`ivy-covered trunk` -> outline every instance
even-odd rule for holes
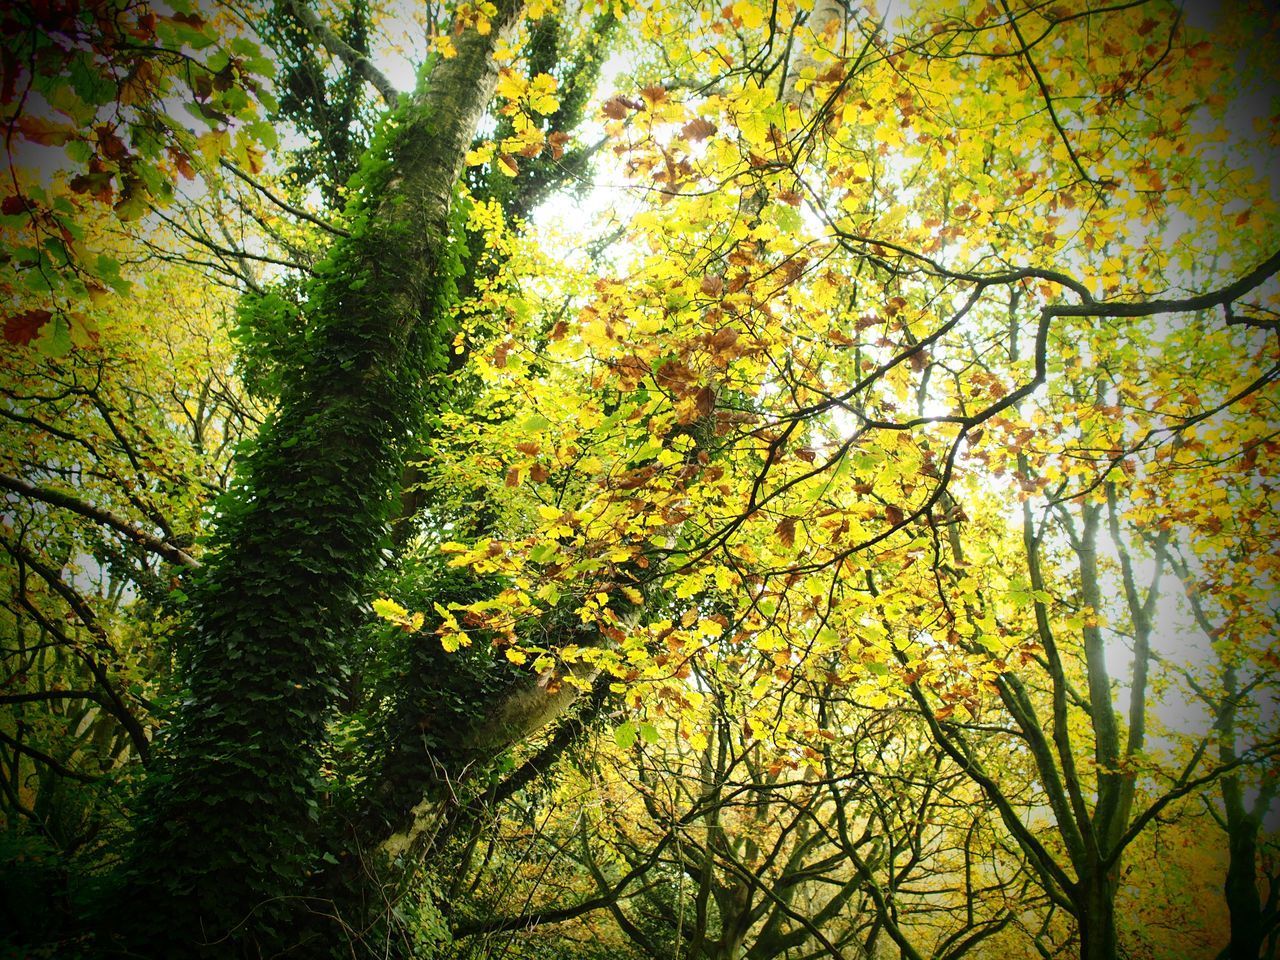
[[[350,236],[339,241],[312,281],[307,303],[305,362],[288,373],[277,410],[242,463],[236,487],[220,506],[210,558],[193,592],[190,624],[180,653],[188,692],[175,716],[151,781],[131,867],[129,949],[147,956],[189,956],[206,943],[211,954],[322,954],[326,946],[301,944],[308,914],[324,911],[311,897],[310,879],[318,867],[319,752],[340,667],[336,642],[354,624],[365,579],[381,564],[387,517],[408,441],[435,399],[433,377],[448,360],[456,253],[451,247],[450,203],[464,155],[492,93],[495,71],[491,55],[498,32],[515,17],[515,2],[501,5],[491,33],[470,30],[458,38],[456,56],[436,62],[415,95],[394,112],[354,178]]]

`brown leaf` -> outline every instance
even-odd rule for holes
[[[645,467],[628,471],[620,475],[613,485],[617,488],[623,490],[635,489],[642,486],[650,480],[658,470],[655,466],[651,465]]]
[[[634,355],[628,355],[618,360],[613,366],[614,371],[618,374],[620,385],[625,389],[634,389],[649,372],[649,365],[644,359]]]
[[[697,417],[701,418],[706,416],[714,410],[715,402],[715,393],[710,386],[703,385],[697,392],[695,396],[694,406]]]
[[[731,327],[723,327],[716,330],[707,340],[708,347],[714,352],[724,352],[732,350],[739,338],[739,332]]]
[[[724,277],[715,275],[710,275],[703,278],[700,285],[700,291],[705,294],[712,297],[718,297],[722,294],[724,287]]]
[[[657,382],[662,388],[679,392],[683,392],[690,388],[698,380],[698,375],[686,364],[678,360],[674,360],[664,364],[656,373],[655,378]]]
[[[905,516],[903,510],[896,505],[890,504],[885,507],[885,516],[889,523],[896,526],[902,523]]]
[[[601,107],[602,112],[607,118],[619,120],[624,119],[630,111],[630,105],[628,101],[620,95],[616,95],[603,103]]]
[[[696,117],[685,124],[681,129],[681,134],[684,139],[693,142],[701,142],[716,133],[717,128],[713,122],[701,117]]]
[[[794,545],[795,535],[795,523],[794,519],[790,517],[786,517],[779,522],[775,528],[775,532],[783,546],[789,548]]]
[[[77,133],[71,128],[55,124],[44,118],[26,114],[17,118],[15,125],[19,132],[28,140],[34,143],[45,146],[62,146],[75,137]]]
[[[642,88],[640,92],[645,101],[651,106],[658,104],[667,98],[667,92],[665,88],[659,84],[654,84]]]
[[[569,134],[563,131],[555,131],[548,136],[548,143],[550,146],[553,159],[560,159],[563,155],[565,151],[565,147],[571,138]]]
[[[196,172],[191,162],[191,159],[185,151],[171,145],[167,149],[168,154],[175,166],[181,176],[188,180],[192,180],[196,177]]]
[[[520,481],[520,472],[518,468],[512,466],[508,471],[505,477],[505,486],[510,487],[515,487],[519,485]]]
[[[73,193],[88,193],[101,202],[108,203],[112,201],[114,192],[112,186],[112,174],[105,172],[93,172],[73,176],[68,185]]]
[[[16,85],[19,69],[17,59],[13,51],[8,45],[0,47],[0,103],[8,104],[13,101],[16,93]]]
[[[51,311],[37,309],[6,317],[4,324],[3,336],[6,341],[23,347],[39,337],[41,329],[52,319]]]
[[[493,364],[495,368],[502,369],[506,367],[508,354],[514,346],[513,342],[509,340],[499,345],[495,350],[493,357]]]
[[[157,20],[155,13],[148,10],[138,16],[135,26],[128,28],[130,33],[139,40],[146,42],[154,39]]]

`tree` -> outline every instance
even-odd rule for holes
[[[1228,860],[1223,894],[1229,913],[1230,937],[1221,957],[1253,957],[1274,955],[1278,916],[1276,910],[1277,880],[1263,824],[1275,801],[1277,785],[1271,770],[1243,762],[1269,734],[1265,705],[1274,701],[1271,671],[1256,660],[1262,649],[1248,634],[1273,618],[1268,549],[1262,542],[1270,539],[1271,512],[1261,508],[1254,498],[1271,485],[1266,467],[1259,470],[1254,460],[1247,480],[1229,468],[1222,471],[1216,495],[1205,497],[1188,521],[1195,540],[1171,557],[1171,566],[1185,590],[1192,621],[1202,632],[1216,659],[1213,672],[1187,670],[1182,681],[1213,717],[1218,762],[1231,771],[1218,780],[1218,802],[1204,798],[1210,815],[1225,835]],[[1228,588],[1226,577],[1239,586]]]
[[[1011,904],[1030,905],[1019,863],[1002,863],[990,827],[970,817],[960,773],[906,731],[900,711],[855,712],[815,691],[784,691],[778,707],[807,726],[813,745],[776,749],[737,719],[749,711],[713,678],[714,666],[705,664],[698,677],[714,694],[716,719],[702,748],[694,750],[660,720],[627,723],[574,753],[575,775],[563,774],[553,788],[558,800],[534,797],[521,816],[494,823],[530,835],[529,848],[513,862],[486,857],[470,882],[464,869],[456,888],[476,891],[453,930],[456,939],[504,937],[566,923],[596,924],[611,915],[620,933],[642,957],[772,958],[796,954],[875,956],[878,943],[891,943],[909,956],[962,957],[1014,920]],[[527,904],[513,916],[506,903]],[[569,943],[588,938],[563,932]],[[820,758],[820,769],[800,761]],[[560,884],[571,891],[549,897]]]
[[[6,339],[65,353],[84,327],[74,306],[115,274],[78,239],[85,205],[106,200],[127,224],[152,200],[164,213],[177,177],[218,170],[327,237],[323,259],[264,256],[288,275],[265,282],[243,266],[256,251],[165,213],[249,289],[238,330],[272,410],[240,455],[191,579],[178,648],[181,695],[147,770],[118,922],[121,948],[158,954],[325,952],[392,940],[396,904],[494,778],[518,785],[544,769],[610,696],[664,703],[697,753],[711,738],[686,662],[695,650],[715,651],[753,695],[743,722],[785,744],[799,732],[771,716],[766,689],[799,681],[836,683],[872,710],[907,691],[951,761],[974,777],[1057,904],[1075,917],[1084,956],[1114,957],[1115,871],[1125,844],[1166,805],[1236,768],[1187,775],[1134,815],[1141,710],[1122,721],[1113,705],[1102,626],[1081,621],[1082,666],[1050,651],[1044,586],[1030,586],[1036,638],[1001,634],[979,580],[946,570],[979,552],[952,550],[950,532],[981,530],[987,564],[1003,560],[995,497],[973,493],[1005,474],[1031,490],[1050,488],[1079,563],[1056,602],[1100,609],[1096,538],[1103,516],[1120,531],[1118,504],[1097,497],[1163,440],[1267,396],[1277,368],[1227,361],[1229,387],[1202,402],[1172,364],[1153,373],[1102,334],[1167,358],[1270,352],[1276,313],[1274,201],[1265,178],[1219,141],[1256,152],[1275,131],[1222,133],[1230,99],[1212,87],[1250,47],[1243,16],[1209,34],[1166,8],[979,4],[963,14],[922,4],[891,22],[833,5],[740,2],[716,11],[663,6],[552,11],[543,3],[456,4],[431,18],[432,49],[414,94],[398,98],[370,58],[363,6],[352,4],[339,31],[296,2],[272,14],[284,35],[317,44],[290,60],[289,77],[342,75],[336,101],[315,82],[304,99],[272,104],[253,40],[187,9],[158,20],[143,6],[112,20],[75,7],[10,15],[5,31],[30,46],[33,66],[6,57],[3,99],[13,137],[69,148],[69,196],[17,185],[4,211],[28,237],[15,261]],[[640,202],[625,250],[567,259],[519,219],[593,154],[570,145],[596,79],[604,23],[631,23],[639,49],[634,90],[602,99],[597,118]],[[332,224],[263,176],[264,111],[317,131],[358,113],[357,76],[389,103]],[[988,684],[1019,726],[1075,876],[965,748]],[[1019,406],[1042,396],[1079,446],[1028,451]],[[1148,602],[1122,559],[1120,576],[1136,642],[1132,703],[1140,703]],[[84,137],[26,112],[21,88],[70,118],[115,106],[119,119]],[[332,143],[312,173],[332,205],[361,137]],[[1196,314],[1201,344],[1168,343],[1148,331],[1148,318]],[[1137,371],[1149,432],[1110,438],[1110,408],[1134,406]],[[139,541],[171,561],[196,560],[154,516]],[[165,112],[171,93],[188,90],[205,132],[196,138]],[[1090,795],[1075,772],[1083,713],[1097,768]],[[80,497],[79,515],[122,536],[126,520]],[[1061,460],[1100,449],[1087,490]],[[1028,575],[1045,562],[1043,532],[1026,520]],[[41,498],[29,474],[6,487],[28,504]],[[80,68],[61,81],[50,65],[69,50]],[[1236,450],[1243,430],[1229,419],[1217,445]],[[734,643],[768,654],[762,661],[733,661]],[[42,502],[77,513],[64,490]]]
[[[58,933],[86,908],[83,875],[118,853],[120,806],[136,782],[172,687],[168,651],[182,598],[182,576],[199,565],[193,554],[202,501],[224,484],[233,446],[257,424],[261,414],[235,383],[225,325],[232,298],[211,294],[191,269],[154,270],[146,289],[87,305],[80,317],[92,334],[74,351],[52,358],[30,349],[5,353],[0,379],[6,439],[0,461],[0,485],[8,496],[3,532],[4,694],[6,716],[0,729],[9,838],[4,870],[24,879],[8,887],[11,931]],[[88,234],[107,235],[122,257],[143,251],[100,220]]]

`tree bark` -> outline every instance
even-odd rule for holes
[[[1076,903],[1076,916],[1080,941],[1080,960],[1118,960],[1118,943],[1115,919],[1115,881],[1110,875],[1094,875],[1082,878]]]

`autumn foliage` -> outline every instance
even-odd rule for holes
[[[801,957],[1273,957],[1280,938],[1275,866],[1276,520],[1280,220],[1271,162],[1280,139],[1273,13],[1248,4],[1212,13],[1155,3],[831,3],[556,3],[168,5],[35,3],[0,14],[0,98],[11,174],[0,198],[5,358],[0,370],[4,662],[0,774],[14,897],[65,892],[56,918],[15,924],[14,943],[149,955]],[[393,88],[403,56],[421,66],[412,92]]]

